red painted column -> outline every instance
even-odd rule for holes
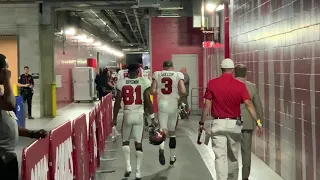
[[[224,5],[224,30],[225,46],[225,58],[230,58],[230,43],[229,26],[229,3],[227,0]]]

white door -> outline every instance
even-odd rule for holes
[[[199,100],[199,88],[198,90],[199,84],[199,80],[198,61],[198,55],[196,54],[173,54],[172,57],[172,59],[174,66],[177,71],[180,71],[181,67],[185,67],[190,78],[189,91],[189,95],[188,99],[189,107],[193,110],[198,110],[199,108],[198,104]],[[191,100],[192,98],[192,102],[191,104]],[[193,97],[190,96],[192,95]]]
[[[74,100],[76,101],[80,101],[91,100],[91,89],[90,85],[91,80],[90,73],[90,69],[88,68],[74,68],[72,72],[73,82]]]

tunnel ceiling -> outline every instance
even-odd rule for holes
[[[96,29],[98,29],[108,42],[122,49],[129,51],[137,51],[148,50],[149,40],[149,16],[155,16],[162,15],[164,10],[169,17],[171,11],[175,16],[183,4],[181,3],[189,0],[118,0],[96,1],[92,1],[44,0],[43,3],[53,3],[57,11],[67,11],[70,17],[77,17],[89,25]],[[92,31],[91,33],[95,35]]]
[[[97,28],[105,35],[109,37],[114,45],[116,45],[122,48],[146,48],[148,45],[148,28],[149,24],[147,12],[146,13],[147,9],[143,8],[133,9],[90,9],[89,10],[72,12],[71,15],[80,17],[84,21]]]
[[[97,0],[0,0],[0,4],[5,4],[36,3],[54,8],[57,13],[64,12],[64,17],[68,16],[70,22],[85,30],[108,43],[113,45],[120,49],[124,49],[128,51],[137,51],[148,50],[149,44],[149,22],[150,16],[172,17],[177,16],[192,16],[191,0],[103,0],[105,1]],[[55,30],[59,30],[61,25],[57,25],[60,27]]]
[[[111,44],[121,49],[125,49],[129,51],[135,51],[148,50],[149,44],[149,22],[150,16],[172,17],[173,16],[192,16],[191,0],[107,0],[101,1],[97,0],[0,0],[0,4],[17,3],[15,4],[24,3],[35,3],[42,4],[42,6],[49,6],[54,8],[57,13],[64,12],[69,18],[69,23],[72,22],[81,28]]]

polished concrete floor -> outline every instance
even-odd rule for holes
[[[149,144],[147,138],[147,132],[143,140],[144,158],[142,169],[143,180],[194,180],[198,179],[209,180],[215,179],[214,160],[214,154],[209,146],[201,145],[196,144],[198,121],[199,117],[190,117],[190,120],[180,120],[177,132],[177,162],[172,168],[169,165],[161,166],[158,161],[158,147]],[[57,117],[53,119],[43,119],[27,120],[27,128],[33,129],[37,129],[41,128],[49,130],[68,120],[74,119],[83,113],[88,114],[94,105],[95,104],[73,104],[59,111]],[[117,149],[117,152],[109,152],[104,155],[104,158],[117,158],[113,161],[102,161],[100,170],[116,170],[112,173],[97,173],[97,180],[122,180],[124,171],[124,160],[121,148],[121,137],[118,137],[117,143],[106,143],[108,149]],[[252,172],[249,180],[283,180],[258,158],[254,155],[252,155]],[[16,152],[20,155],[23,148],[30,144],[32,140],[25,138],[20,138]],[[131,160],[133,170],[135,162],[133,143],[132,146],[132,155]],[[166,157],[169,156],[168,144],[166,144]],[[131,176],[128,180],[134,179],[134,172]],[[119,125],[118,129],[120,129],[121,121]],[[122,117],[120,113],[118,117]]]

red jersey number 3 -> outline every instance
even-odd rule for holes
[[[161,79],[161,83],[163,83],[165,87],[161,89],[162,94],[168,95],[172,93],[172,86],[173,82],[171,78],[167,77],[165,77]]]

